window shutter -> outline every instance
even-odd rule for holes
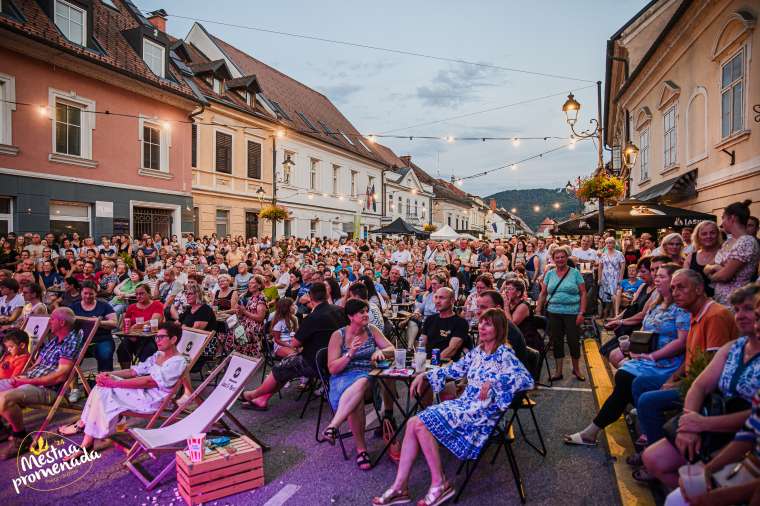
[[[216,132],[216,171],[231,174],[231,162],[232,140],[232,136],[221,132]]]
[[[248,141],[247,146],[248,178],[261,179],[261,161],[262,147],[259,143]]]
[[[197,125],[192,123],[191,128],[191,136],[192,134],[191,143],[191,167],[197,167]]]

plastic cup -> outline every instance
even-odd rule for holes
[[[627,352],[630,348],[630,337],[626,335],[624,335],[619,337],[619,347],[622,352]]]
[[[699,497],[707,492],[707,485],[704,467],[702,463],[690,464],[679,467],[679,475],[683,484],[684,491],[688,497],[693,498]]]
[[[159,320],[157,319],[151,319],[150,322],[150,326],[152,331],[155,332],[158,330],[159,322]]]
[[[135,322],[135,323],[139,324],[143,324],[145,321],[146,320],[142,317],[136,317]]]
[[[399,369],[404,369],[406,365],[406,361],[407,349],[396,349],[394,353],[394,368]]]
[[[192,463],[197,463],[202,462],[204,453],[205,439],[206,433],[200,433],[192,436],[187,439],[188,451],[189,457]]]
[[[426,352],[415,352],[414,357],[414,361],[415,371],[419,373],[424,371],[426,363],[427,357]]]

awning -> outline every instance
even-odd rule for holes
[[[677,202],[696,195],[696,190],[697,168],[691,171],[659,183],[631,197],[633,199],[644,202]]]
[[[418,237],[428,237],[429,234],[407,223],[401,218],[397,218],[396,220],[389,224],[378,229],[369,231],[370,234],[404,235],[414,235]]]
[[[674,228],[678,229],[687,226],[694,226],[701,221],[716,221],[716,216],[691,210],[631,199],[622,201],[615,206],[605,208],[604,214],[605,220],[605,227],[621,229],[638,228]],[[574,235],[596,233],[598,221],[598,212],[596,211],[558,224],[556,233]]]

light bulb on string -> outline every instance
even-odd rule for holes
[[[166,120],[161,123],[163,129],[168,130],[166,131],[171,130],[171,122]]]
[[[516,171],[518,167],[517,164],[513,164],[512,163],[511,168],[512,171]]]
[[[514,208],[511,209],[511,213],[517,213],[517,208],[512,207]]]
[[[282,138],[285,136],[285,132],[284,129],[277,129],[276,131],[276,135],[278,138]]]
[[[377,140],[376,136],[373,134],[369,134],[371,135],[366,136],[366,138],[369,142],[374,144]]]
[[[452,143],[456,140],[455,139],[453,136],[449,135],[445,137],[444,136],[444,140],[449,143]]]
[[[40,105],[38,108],[38,112],[40,116],[45,117],[49,117],[50,115],[50,108],[46,105]]]
[[[512,140],[512,144],[514,147],[518,147],[520,143],[520,139],[519,139],[516,137],[515,136]]]
[[[536,212],[536,213],[540,211],[541,210],[540,206],[536,205],[533,208],[534,212]]]

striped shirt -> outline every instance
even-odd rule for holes
[[[735,439],[736,441],[755,442],[754,451],[755,456],[760,457],[760,389],[755,394],[752,400],[752,408],[751,413],[742,429],[736,434]]]
[[[44,343],[40,351],[39,358],[35,364],[23,376],[30,378],[38,378],[52,373],[58,368],[60,359],[75,361],[81,340],[81,331],[72,330],[61,342],[54,334]],[[53,388],[57,385],[46,385]]]

